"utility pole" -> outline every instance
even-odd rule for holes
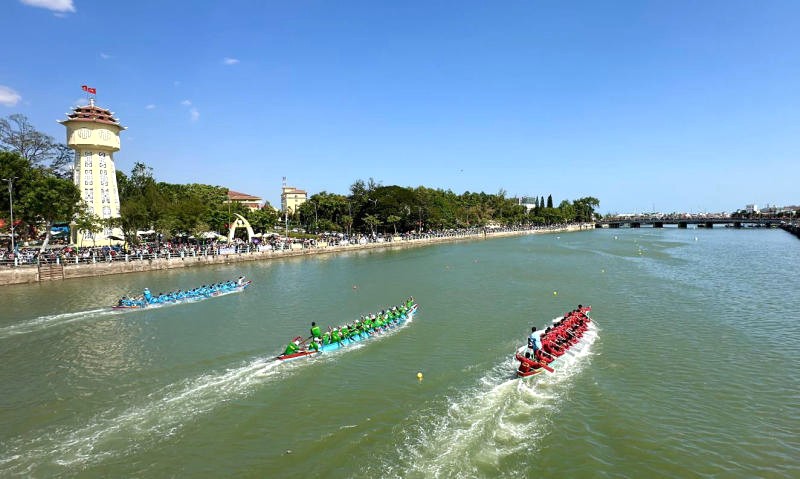
[[[285,218],[285,235],[288,239],[288,199],[286,191],[286,178],[284,175],[282,183],[282,189],[283,203]]]
[[[12,254],[14,255],[14,266],[16,266],[17,260],[15,245],[14,230],[13,207],[13,198],[12,194],[13,190],[13,181],[18,177],[13,177],[9,178],[2,179],[8,183],[9,198],[10,206],[10,221],[11,243]]]

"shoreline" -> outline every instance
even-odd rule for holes
[[[0,270],[0,286],[19,284],[33,284],[53,280],[74,279],[119,274],[147,272],[179,268],[226,264],[248,261],[264,261],[287,258],[377,249],[400,249],[422,247],[435,244],[529,235],[572,232],[594,229],[594,224],[576,224],[552,229],[506,231],[491,233],[482,233],[452,236],[341,246],[325,246],[285,251],[273,251],[242,253],[210,256],[191,256],[130,261],[99,262],[92,264],[63,264],[41,265],[37,267],[19,267]]]

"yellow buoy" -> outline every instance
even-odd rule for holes
[[[420,380],[420,382],[423,378],[423,374],[422,372],[418,372],[417,375],[418,380]]]
[[[556,296],[558,294],[557,291],[553,291],[553,295]]]

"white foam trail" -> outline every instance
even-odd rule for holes
[[[153,304],[144,309],[113,309],[109,307],[85,311],[47,315],[24,321],[20,323],[7,326],[0,329],[0,339],[4,339],[12,336],[31,333],[43,330],[48,328],[85,320],[98,318],[115,315],[130,313],[198,302],[240,292],[243,290],[234,290],[219,293],[210,297],[196,298],[192,298],[177,302]]]
[[[222,403],[249,394],[256,388],[278,375],[290,374],[296,368],[291,364],[282,364],[270,358],[259,358],[242,366],[219,373],[205,374],[193,379],[171,385],[148,396],[145,403],[122,410],[116,408],[107,410],[91,419],[86,426],[74,430],[62,428],[37,433],[35,437],[17,438],[4,445],[0,458],[0,476],[7,474],[35,474],[39,467],[55,464],[62,466],[73,472],[114,457],[123,457],[143,448],[151,447],[175,434],[199,415],[207,413]]]
[[[118,312],[108,308],[101,308],[92,310],[41,316],[15,324],[0,328],[0,339],[8,338],[12,336],[40,331],[54,326],[58,326],[84,320],[118,314]]]
[[[477,385],[444,403],[435,405],[423,412],[397,434],[403,439],[397,462],[380,464],[375,471],[373,466],[367,466],[366,476],[395,477],[399,478],[416,477],[472,477],[481,475],[480,471],[497,470],[503,459],[513,455],[524,457],[535,453],[542,438],[546,436],[561,406],[561,397],[570,390],[573,378],[589,362],[585,357],[591,354],[591,345],[597,338],[597,328],[592,324],[586,334],[583,347],[560,359],[555,373],[541,374],[524,380],[512,379],[517,363],[510,357],[495,366],[479,380]],[[504,471],[524,478],[526,471]]]
[[[114,458],[123,457],[143,448],[151,447],[175,434],[196,417],[211,411],[222,403],[245,396],[272,379],[286,377],[304,365],[316,361],[331,361],[347,351],[358,349],[393,334],[411,322],[413,316],[402,325],[383,332],[378,337],[308,359],[283,363],[271,357],[255,359],[239,367],[220,372],[207,374],[169,386],[148,396],[145,403],[122,410],[110,409],[92,418],[85,427],[74,430],[61,428],[40,433],[32,438],[17,438],[4,445],[0,456],[0,476],[6,474],[36,475],[39,467],[56,464],[73,471]]]

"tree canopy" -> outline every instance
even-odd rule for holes
[[[247,218],[257,232],[269,232],[282,223],[279,213],[270,207],[251,211],[240,203],[229,201],[225,187],[200,184],[174,184],[156,181],[151,166],[136,162],[129,174],[116,170],[120,202],[120,217],[103,220],[87,212],[80,199],[80,191],[69,178],[74,155],[67,145],[56,143],[51,137],[35,130],[23,114],[0,119],[0,178],[14,178],[12,195],[18,234],[24,237],[37,236],[37,232],[57,222],[72,222],[79,231],[98,232],[103,227],[120,227],[129,243],[137,243],[139,230],[154,230],[165,238],[195,236],[208,230],[225,234],[236,213]],[[472,192],[457,194],[452,191],[421,186],[409,187],[382,184],[370,178],[354,180],[347,195],[324,191],[314,194],[291,215],[291,225],[304,227],[308,232],[391,233],[474,227],[563,223],[577,221],[593,221],[599,201],[596,197],[586,197],[571,201],[564,200],[555,208],[552,195],[534,197],[534,204],[529,211],[517,198],[508,198],[502,189],[495,194]],[[9,209],[8,195],[0,195],[0,210],[6,213]]]

